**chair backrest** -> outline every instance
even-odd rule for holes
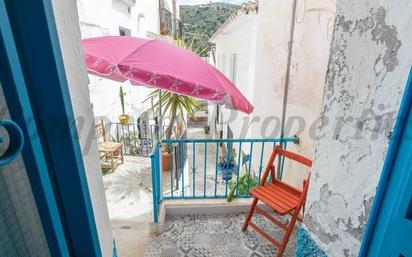
[[[102,118],[99,123],[95,126],[97,139],[97,142],[106,142],[106,139],[105,126]]]
[[[272,152],[271,156],[261,181],[261,185],[265,184],[269,175],[269,171],[272,175],[272,182],[277,181],[276,175],[277,175],[274,163],[277,155],[279,159],[282,155],[283,156],[287,158],[300,163],[310,168],[312,167],[312,160],[309,159],[301,155],[282,149],[278,146],[276,146]],[[308,176],[303,182],[303,192],[306,192],[307,190],[310,178],[310,171],[308,175]]]

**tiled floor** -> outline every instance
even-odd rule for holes
[[[203,257],[256,257],[275,256],[278,250],[250,227],[246,233],[241,233],[241,228],[246,214],[226,214],[224,215],[197,215],[175,216],[167,217],[164,230],[160,235],[152,235],[147,242],[145,246],[145,257]],[[253,218],[254,223],[279,240],[283,234],[280,229],[276,229],[274,225],[261,216],[255,215]],[[296,239],[296,228],[284,253],[284,257],[295,256],[294,252]]]

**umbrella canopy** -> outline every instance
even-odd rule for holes
[[[253,107],[232,82],[219,71],[192,52],[161,40],[151,40],[125,36],[107,36],[103,37],[91,38],[82,41],[88,70],[91,74],[121,82],[128,80],[135,85],[144,85],[169,91],[176,93],[210,101],[225,105],[230,108],[242,111],[248,114],[252,112]]]

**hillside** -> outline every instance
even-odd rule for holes
[[[206,48],[206,47],[210,49],[211,45],[209,42],[209,39],[213,34],[226,20],[232,13],[241,7],[238,5],[223,3],[208,3],[210,4],[196,5],[180,5],[180,16],[183,23],[183,34],[186,35],[188,41],[191,41],[194,37],[194,45],[193,49],[198,49],[202,50]]]

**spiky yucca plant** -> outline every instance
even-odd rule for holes
[[[161,106],[163,115],[169,114],[170,120],[165,135],[167,139],[170,139],[173,131],[173,126],[178,116],[179,114],[184,121],[184,114],[186,111],[190,118],[194,118],[194,112],[199,106],[198,101],[192,97],[178,94],[170,92],[162,92],[161,99]],[[159,89],[155,89],[149,96],[152,97],[156,97],[159,93]],[[155,108],[159,108],[159,100],[152,106]]]

